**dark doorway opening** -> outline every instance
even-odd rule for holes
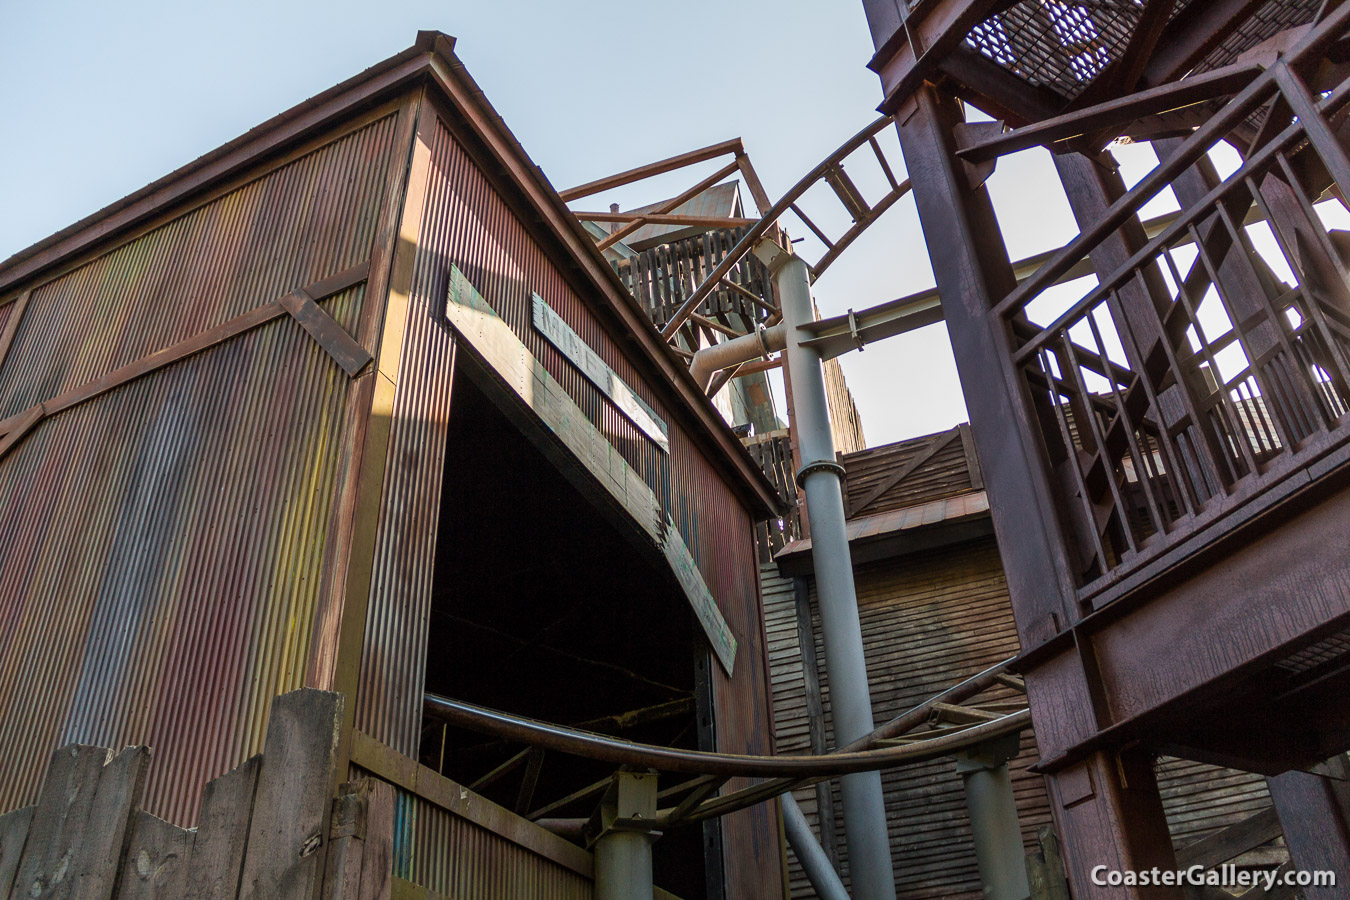
[[[692,613],[670,575],[641,554],[581,491],[577,490],[490,397],[490,377],[468,362],[457,369],[450,420],[429,635],[426,689],[430,692],[510,712],[634,740],[691,749],[700,746],[699,711],[708,707],[696,684],[696,665],[707,666],[706,644],[695,633]],[[596,809],[599,794],[558,802],[613,775],[614,766],[489,739],[427,718],[423,725],[422,762],[506,808],[534,818],[586,818]],[[688,900],[706,897],[703,831],[694,826],[668,832],[655,844],[656,884]],[[665,776],[661,788],[675,784],[678,776]]]

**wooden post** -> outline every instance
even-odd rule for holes
[[[956,101],[925,85],[897,112],[897,126],[963,389],[1013,603],[1022,647],[1028,650],[1048,640],[1078,617],[1071,593],[1075,586],[1049,484],[1044,454],[1027,394],[1012,367],[1009,329],[989,313],[992,306],[1011,291],[1017,282],[986,189],[970,185],[964,165],[955,158],[954,127],[962,121]]]
[[[1109,871],[1175,870],[1176,862],[1150,757],[1138,750],[1118,753],[1100,751],[1047,777],[1050,800],[1059,830],[1065,839],[1064,862],[1075,900],[1102,900],[1182,898],[1181,887],[1134,887],[1095,885],[1092,879],[1092,869],[1102,866]]]
[[[99,900],[111,897],[126,836],[128,821],[139,797],[150,754],[146,747],[128,747],[115,757],[105,748],[71,745],[54,753],[38,804],[35,808],[11,895],[32,898],[60,897]]]
[[[929,86],[923,86],[897,111],[897,126],[967,404],[1023,650],[1037,647],[1078,620],[1075,577],[1068,562],[1066,541],[1049,483],[1046,454],[1025,386],[1012,366],[1009,326],[991,315],[990,308],[1012,290],[1016,281],[986,189],[972,184],[966,168],[955,157],[954,127],[962,121],[958,104]],[[1087,876],[1094,865],[1124,868],[1170,862],[1172,846],[1148,759],[1102,751],[1050,777],[1051,797],[1066,845],[1071,884],[1078,899],[1180,896],[1176,892],[1096,887]],[[1057,740],[1073,744],[1090,734],[1068,734],[1075,728],[1094,730],[1091,715],[1075,717],[1067,729],[1055,719],[1065,704],[1091,694],[1081,670],[1067,680],[1026,678],[1038,736],[1044,723]]]
[[[306,689],[279,696],[273,700],[247,846],[240,892],[240,900],[315,900],[321,887],[331,806],[336,787],[336,761],[344,703],[342,694]]]
[[[1296,868],[1307,871],[1328,870],[1336,873],[1335,887],[1302,887],[1305,900],[1328,900],[1343,896],[1350,879],[1350,780],[1350,766],[1343,754],[1328,762],[1329,775],[1292,771],[1266,780],[1276,808],[1291,858]]]
[[[184,900],[233,900],[238,892],[262,756],[254,756],[235,769],[215,779],[206,786],[198,828],[193,840],[190,859],[185,878]]]

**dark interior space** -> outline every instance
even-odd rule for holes
[[[474,382],[482,376],[470,363],[457,370],[449,429],[428,650],[427,691],[482,705],[637,741],[697,749],[695,654],[707,649],[694,641],[692,613],[670,576],[641,555],[545,457]],[[614,766],[493,740],[428,719],[423,725],[422,762],[507,808],[532,818],[588,818],[597,807],[599,790],[559,803],[612,775]],[[697,826],[666,833],[655,846],[657,884],[689,900],[705,896],[702,832]],[[662,790],[679,782],[679,776],[663,776]]]

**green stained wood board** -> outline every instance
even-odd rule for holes
[[[600,357],[537,293],[532,296],[532,318],[534,327],[595,385],[616,407],[626,417],[667,454],[670,450],[668,426]]]

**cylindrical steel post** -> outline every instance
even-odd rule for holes
[[[820,355],[809,346],[803,346],[798,328],[815,320],[807,264],[797,256],[785,253],[771,260],[786,333],[786,355],[793,400],[792,420],[801,454],[799,477],[805,493],[836,743],[843,745],[869,734],[874,727],[850,552],[846,532],[840,468],[836,462]],[[896,897],[880,773],[871,772],[844,776],[840,781],[852,889],[857,900],[892,900]]]
[[[970,819],[978,867],[986,900],[1027,900],[1031,893],[1026,867],[1026,861],[1008,763],[1018,750],[1018,735],[1014,733],[984,746],[956,755],[957,769],[962,776],[966,803]]]
[[[601,803],[601,831],[592,848],[594,855],[596,900],[654,900],[652,845],[660,835],[644,824],[654,820],[657,812],[657,776],[653,773],[620,772],[615,775],[614,782]]]
[[[808,880],[821,900],[850,900],[842,882],[812,830],[808,821],[791,793],[784,793],[781,797],[784,824],[789,845],[793,850]]]
[[[594,845],[596,900],[654,900],[652,847],[653,839],[651,834],[614,831],[599,838]]]

